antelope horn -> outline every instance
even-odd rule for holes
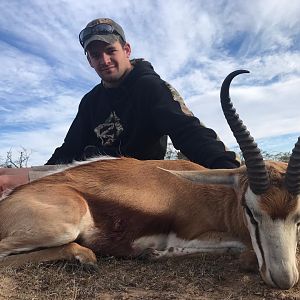
[[[246,70],[236,70],[228,75],[223,82],[220,95],[223,112],[228,123],[232,131],[241,150],[245,160],[245,164],[247,168],[247,172],[249,185],[252,191],[257,195],[264,193],[269,187],[269,177],[265,165],[263,158],[260,151],[246,127],[240,119],[230,99],[229,90],[230,84],[234,77],[240,74],[245,73],[250,73]]]
[[[295,145],[290,158],[287,169],[285,179],[285,184],[287,188],[288,191],[292,194],[296,195],[300,194],[300,137],[299,137],[297,142]]]

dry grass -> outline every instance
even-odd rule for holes
[[[300,284],[289,291],[281,291],[267,287],[262,281],[258,274],[245,273],[239,269],[238,260],[230,256],[201,255],[203,256],[180,259],[173,259],[157,262],[130,260],[119,260],[112,258],[99,258],[98,270],[87,270],[77,263],[70,263],[58,262],[54,264],[41,264],[37,266],[29,265],[22,268],[7,268],[1,270],[0,291],[0,299],[102,299],[248,299],[273,299],[300,300]]]

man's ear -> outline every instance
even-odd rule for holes
[[[131,53],[131,47],[129,43],[126,43],[123,48],[127,58],[129,58]]]

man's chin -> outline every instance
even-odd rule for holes
[[[108,87],[112,87],[116,86],[122,81],[118,75],[118,77],[116,76],[100,76],[102,80],[105,84]]]
[[[119,81],[119,77],[115,76],[104,76],[100,77],[103,78],[101,79],[108,83],[114,83]]]

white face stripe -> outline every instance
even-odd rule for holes
[[[256,254],[257,259],[258,261],[259,269],[261,269],[264,262],[264,259],[263,254],[261,250],[259,241],[257,239],[257,232],[258,234],[260,233],[256,231],[260,230],[253,224],[252,223],[250,218],[248,214],[246,212],[245,214],[247,222],[247,226],[249,231],[252,243],[253,248]]]
[[[246,219],[247,221],[247,225],[251,238],[253,248],[256,254],[260,270],[264,262],[264,258],[261,249],[260,241],[257,240],[257,233],[259,236],[259,230],[257,226],[252,223],[253,221],[249,215],[245,212]],[[260,200],[260,196],[255,195],[251,190],[248,186],[246,193],[245,192],[246,205],[252,213],[254,211],[252,210],[259,211],[258,204]]]

